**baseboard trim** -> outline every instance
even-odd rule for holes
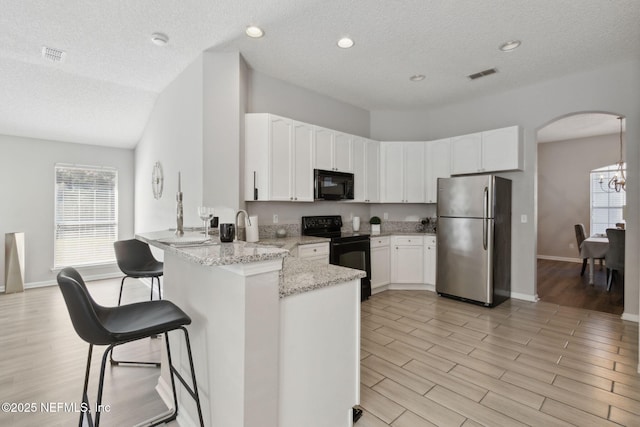
[[[537,294],[533,295],[514,292],[511,292],[510,297],[514,299],[522,300],[532,302],[538,302],[539,298]]]
[[[122,277],[122,272],[114,272],[112,273],[108,273],[89,275],[82,275],[85,282],[99,280],[110,279],[115,278]],[[42,281],[25,283],[24,290],[58,285],[57,282],[54,278],[53,280]],[[0,292],[4,293],[5,289],[5,284],[0,287]],[[150,287],[150,282],[146,284]]]
[[[560,257],[556,256],[544,255],[537,255],[537,259],[549,260],[554,261],[570,262],[577,263],[581,263],[584,261],[580,258]]]
[[[435,292],[435,286],[427,284],[392,284],[387,285],[387,289],[392,290],[424,290],[428,291]]]
[[[640,323],[640,316],[636,314],[631,314],[624,312],[623,313],[621,316],[622,320],[631,321],[631,322]]]
[[[162,376],[158,377],[158,382],[155,388],[163,402],[164,402],[168,409],[173,409],[174,402],[173,401],[173,395],[171,390],[171,386],[166,382]]]

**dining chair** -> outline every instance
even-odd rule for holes
[[[574,225],[575,235],[576,235],[577,247],[580,255],[582,242],[586,239],[586,234],[584,224],[580,223]],[[583,276],[585,272],[588,260],[588,257],[583,257],[582,267],[581,271],[580,276]],[[602,267],[603,258],[596,258],[600,260],[600,266]]]
[[[616,275],[616,281],[622,276],[620,283],[624,283],[625,250],[625,230],[609,228],[606,232],[609,242],[609,246],[605,258],[605,262],[608,272],[607,291],[610,291],[614,272]]]
[[[99,427],[101,411],[96,409],[94,421],[90,408],[87,391],[94,345],[107,346],[102,357],[96,405],[92,408],[101,408],[107,357],[116,346],[160,334],[164,334],[167,352],[168,365],[173,395],[173,410],[164,417],[150,421],[149,426],[156,426],[176,419],[178,412],[178,404],[175,381],[175,377],[179,378],[185,389],[195,401],[199,417],[200,426],[204,427],[202,411],[198,391],[189,337],[185,326],[191,324],[191,318],[172,302],[166,300],[146,301],[114,307],[105,307],[96,303],[91,296],[81,275],[73,267],[66,267],[57,276],[57,282],[62,293],[74,328],[79,337],[89,344],[82,399],[83,407],[89,410],[80,412],[79,426],[83,426],[86,420],[90,427]],[[191,374],[191,387],[173,365],[169,343],[169,331],[183,330]]]
[[[151,278],[151,295],[150,300],[153,300],[153,290],[154,278],[157,282],[159,299],[162,299],[160,282],[160,278],[163,274],[163,262],[156,260],[152,253],[148,244],[136,239],[124,240],[114,242],[114,248],[118,266],[125,275],[122,279],[119,294],[118,305],[120,307],[124,282],[127,277],[136,278]]]

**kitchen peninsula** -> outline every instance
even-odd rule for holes
[[[198,233],[188,233],[179,239],[169,231],[138,234],[138,239],[164,251],[164,297],[180,306],[193,319],[189,329],[200,396],[206,425],[234,427],[352,426],[351,408],[359,402],[360,282],[364,272],[331,265],[318,264],[289,256],[289,250],[299,244],[314,243],[319,239],[302,237],[284,240],[277,246],[245,242],[197,244]],[[180,398],[178,422],[183,426],[195,425],[197,417],[192,399],[183,390]],[[172,357],[181,374],[188,378],[188,365],[181,335],[174,334],[171,341]],[[171,402],[169,372],[164,363],[157,389],[166,402]]]

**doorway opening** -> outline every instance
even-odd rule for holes
[[[615,283],[608,292],[606,269],[596,264],[591,285],[589,269],[581,276],[583,260],[575,230],[575,224],[584,224],[587,238],[595,233],[592,225],[599,220],[593,216],[602,211],[596,199],[594,204],[592,186],[601,184],[592,182],[592,171],[617,163],[620,159],[620,122],[616,113],[576,113],[556,119],[538,131],[538,183],[537,187],[538,209],[537,252],[537,292],[541,301],[617,314],[622,314],[624,310],[624,288],[622,283]],[[604,182],[604,193],[610,191]]]

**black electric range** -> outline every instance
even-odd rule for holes
[[[366,272],[367,276],[361,279],[361,301],[366,300],[371,294],[371,275],[370,242],[369,234],[363,233],[343,233],[341,230],[343,224],[341,216],[337,215],[328,215],[326,216],[308,216],[302,217],[302,235],[330,238],[330,263],[336,265],[362,270]]]

